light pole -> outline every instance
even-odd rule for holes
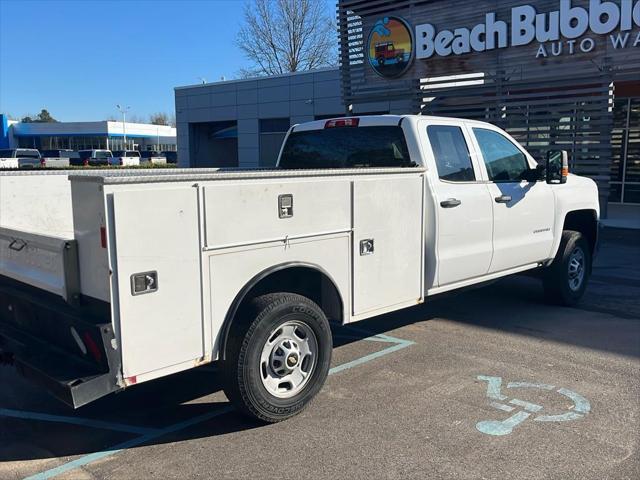
[[[130,106],[123,107],[119,104],[117,104],[116,107],[122,114],[123,138],[124,138],[123,143],[123,150],[127,150],[126,140],[126,125],[125,127],[126,113],[130,110]]]

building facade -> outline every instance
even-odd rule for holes
[[[14,121],[8,121],[4,115],[0,114],[0,144],[5,148],[36,148],[40,150],[61,149],[81,150],[86,149],[99,149],[120,150],[124,149],[172,151],[177,150],[176,129],[169,126],[108,121],[90,122],[23,123]],[[124,142],[126,135],[126,147]]]
[[[508,131],[537,158],[543,159],[547,150],[561,148],[569,151],[571,168],[576,173],[591,177],[598,183],[604,215],[609,203],[640,203],[640,1],[636,0],[461,0],[454,3],[446,0],[380,1],[340,0],[338,6],[340,35],[343,97],[346,104],[370,104],[380,101],[410,101],[410,113],[464,117],[491,122]]]
[[[228,81],[175,88],[176,114],[178,138],[178,156],[182,166],[201,167],[236,167],[253,168],[273,166],[285,134],[291,125],[316,119],[344,115],[345,111],[341,96],[340,73],[338,69],[326,69],[315,71],[255,79]]]
[[[274,163],[286,126],[327,116],[390,113],[430,114],[478,119],[493,123],[507,130],[536,157],[542,160],[549,149],[568,149],[572,171],[595,179],[599,186],[604,215],[609,204],[640,205],[640,0],[530,0],[526,4],[521,0],[463,0],[453,3],[446,0],[340,0],[337,6],[340,37],[340,69],[319,72],[176,88],[178,147],[185,166],[219,166],[268,167]]]

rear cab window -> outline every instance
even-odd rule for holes
[[[453,182],[474,182],[476,178],[468,146],[461,127],[450,125],[429,125],[427,129],[428,138],[432,148],[434,156],[439,178],[444,181]]]
[[[40,154],[37,150],[25,149],[20,149],[16,150],[16,157],[25,158],[32,158],[36,159],[40,158]]]
[[[392,125],[390,126],[355,126],[330,128],[293,132],[289,135],[283,148],[278,167],[282,169],[308,169],[353,168],[412,167],[417,166],[410,158],[403,130],[400,126]]]

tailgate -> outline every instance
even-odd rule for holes
[[[70,303],[76,302],[79,292],[79,283],[77,245],[75,240],[58,237],[41,235],[0,227],[0,275],[4,276],[60,296]]]

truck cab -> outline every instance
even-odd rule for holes
[[[427,234],[426,277],[427,294],[432,295],[512,273],[550,264],[555,257],[566,229],[580,231],[593,254],[595,250],[598,230],[599,208],[596,184],[593,180],[562,172],[562,160],[566,161],[566,153],[550,149],[548,169],[546,157],[538,162],[509,134],[489,123],[443,117],[382,115],[317,121],[292,127],[285,140],[277,166],[284,169],[401,167],[420,166],[426,169],[427,183],[425,209]],[[582,295],[582,286],[566,298]]]

